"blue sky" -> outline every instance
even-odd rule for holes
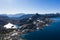
[[[47,13],[53,13],[60,12],[60,0],[0,0],[0,14],[10,14],[23,13],[38,13],[42,14]]]

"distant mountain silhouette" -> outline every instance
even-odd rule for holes
[[[19,17],[26,14],[22,13],[17,13],[19,14],[14,14],[6,15],[9,17]]]
[[[33,16],[35,14],[24,14],[26,15],[21,15],[23,16],[19,17],[20,20],[25,19],[26,19]]]
[[[7,16],[9,17],[9,18],[13,20],[19,20],[19,16],[20,17],[26,14],[23,13],[18,13],[20,14],[16,14],[12,15],[12,14]]]

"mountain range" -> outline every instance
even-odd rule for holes
[[[19,25],[20,26],[25,26],[25,24],[28,28],[29,25],[29,28],[35,26],[33,23],[35,21],[36,23],[36,20],[40,19],[46,22],[47,23],[48,23],[45,18],[51,18],[60,17],[60,14],[56,13],[58,14],[42,14],[44,15],[40,14],[36,13],[37,14],[26,14],[23,13],[19,14],[11,15],[1,14],[0,17],[0,30],[3,30],[4,29],[3,26],[10,22],[10,23]],[[39,22],[38,23],[39,25]],[[31,25],[32,25],[32,26],[31,27]]]

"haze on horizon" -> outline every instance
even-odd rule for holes
[[[10,14],[23,13],[42,13],[40,14],[44,13],[42,14],[47,13],[58,13],[56,12],[60,13],[60,0],[0,0],[0,14]]]

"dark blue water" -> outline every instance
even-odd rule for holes
[[[57,21],[56,22],[52,22],[49,26],[46,27],[42,30],[40,30],[26,34],[24,37],[25,38],[28,40],[60,40],[60,18],[54,18],[52,19]]]

